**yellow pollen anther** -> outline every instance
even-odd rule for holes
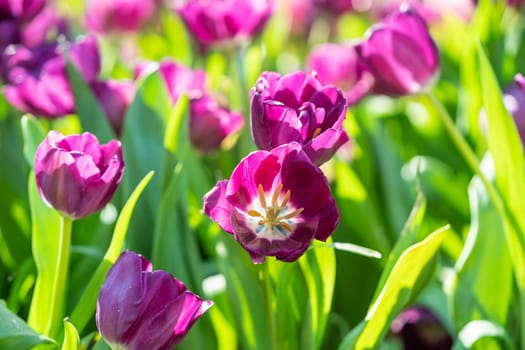
[[[267,208],[266,201],[262,184],[259,184],[258,186],[258,190],[259,200],[262,207],[262,208],[266,209]]]
[[[271,201],[271,205],[274,207],[276,206],[278,198],[280,194],[283,187],[282,183],[281,185],[280,183],[275,190],[272,197]]]
[[[321,132],[322,131],[321,128],[316,128],[313,133],[312,138],[314,138],[318,136]]]
[[[266,225],[266,227],[272,230],[277,226],[281,227],[288,232],[292,232],[294,228],[292,224],[287,220],[294,218],[304,211],[304,208],[299,208],[290,212],[286,212],[286,209],[291,196],[291,192],[289,189],[285,192],[279,205],[279,200],[283,188],[283,184],[278,184],[273,192],[270,201],[268,205],[262,184],[257,185],[258,191],[258,197],[262,210],[262,211],[252,209],[247,212],[248,215],[252,217],[261,218],[256,222],[260,225]]]

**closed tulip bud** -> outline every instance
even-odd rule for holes
[[[38,189],[43,200],[66,217],[76,219],[84,217],[102,209],[111,199],[121,180],[124,168],[124,164],[120,142],[112,139],[108,144],[101,145],[95,136],[87,132],[80,135],[65,136],[56,131],[51,131],[37,149],[35,157],[35,172]]]
[[[212,305],[212,301],[204,301],[198,296],[187,290],[185,285],[166,272],[161,270],[152,271],[152,263],[145,258],[131,251],[123,252],[108,273],[97,300],[96,323],[102,336],[114,349],[137,350],[170,350],[181,341],[194,324]]]
[[[204,213],[217,223],[225,231],[232,234],[239,243],[249,254],[254,263],[262,263],[267,256],[274,256],[279,260],[289,262],[295,261],[306,252],[313,239],[324,241],[332,234],[339,222],[339,212],[333,199],[327,179],[318,167],[313,164],[297,142],[292,142],[268,151],[254,151],[239,162],[229,180],[222,180],[204,196]]]
[[[437,47],[430,35],[426,23],[415,10],[408,8],[403,9],[392,13],[369,31],[366,39],[357,48],[359,54],[362,58],[375,79],[374,88],[375,93],[397,96],[420,93],[424,91],[432,82],[438,73],[440,65]]]

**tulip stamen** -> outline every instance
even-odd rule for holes
[[[261,183],[260,185],[259,183],[258,188],[258,194],[260,203],[262,207],[262,208],[266,209],[267,208],[265,195],[264,194],[264,190]]]
[[[302,213],[304,208],[295,209],[287,207],[291,196],[291,191],[288,189],[282,197],[283,184],[278,184],[272,193],[269,201],[267,201],[262,184],[257,185],[258,191],[258,200],[260,205],[259,210],[251,209],[246,213],[253,218],[259,218],[256,223],[259,225],[264,226],[273,233],[277,233],[282,236],[292,232],[294,229],[294,225],[290,220]]]

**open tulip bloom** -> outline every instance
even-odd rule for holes
[[[324,85],[313,75],[299,71],[282,76],[274,72],[265,72],[261,75],[251,93],[251,130],[254,141],[259,149],[268,150],[290,142],[297,142],[303,146],[306,153],[315,165],[320,165],[330,159],[341,146],[350,139],[342,126],[346,114],[347,102],[342,93],[338,88],[332,85]]]
[[[339,212],[332,197],[326,177],[310,160],[299,143],[293,142],[268,151],[256,151],[243,158],[234,170],[229,180],[219,181],[215,187],[204,196],[204,213],[219,224],[222,229],[229,233],[233,234],[235,238],[249,254],[254,263],[262,263],[266,256],[274,256],[279,260],[290,262],[298,259],[310,245],[313,239],[324,241],[333,233],[339,221]]]
[[[43,199],[65,217],[77,219],[91,214],[101,209],[110,201],[122,178],[124,167],[121,145],[119,141],[113,140],[102,146],[93,134],[86,132],[80,135],[65,136],[56,131],[51,131],[37,149],[35,159],[35,172],[38,189]]]
[[[96,320],[97,326],[102,336],[114,349],[137,350],[170,350],[181,341],[194,324],[212,305],[211,301],[204,301],[198,296],[187,290],[185,285],[167,272],[160,270],[152,271],[152,263],[142,256],[130,251],[125,251],[117,260],[109,272],[99,294],[97,303]]]

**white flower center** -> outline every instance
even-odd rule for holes
[[[295,209],[290,206],[289,203],[291,193],[288,189],[280,201],[283,185],[279,184],[275,189],[268,203],[265,193],[261,184],[258,184],[258,201],[255,201],[254,205],[256,209],[250,209],[247,214],[255,220],[251,221],[256,224],[255,231],[259,236],[270,239],[281,239],[285,237],[294,230],[298,220],[297,216],[305,209],[303,208]]]

